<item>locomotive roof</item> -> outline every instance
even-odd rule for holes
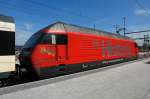
[[[3,15],[0,14],[0,21],[3,22],[14,23],[14,19],[12,17]]]
[[[116,34],[109,32],[108,32],[101,30],[90,28],[80,26],[71,24],[69,24],[62,22],[57,22],[53,24],[52,24],[45,28],[47,29],[54,30],[58,31],[57,30],[65,31],[64,32],[70,31],[74,32],[73,31],[87,34],[94,34],[99,36],[103,36],[115,38],[129,39],[132,40],[132,39],[126,36],[121,36],[123,35]]]

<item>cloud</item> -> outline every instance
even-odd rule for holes
[[[24,45],[25,43],[34,32],[33,33],[34,29],[34,26],[35,28],[34,24],[30,23],[24,23],[24,24],[17,26],[16,27],[16,45]]]
[[[33,33],[32,32],[20,29],[17,29],[16,32],[16,45],[24,45],[24,44],[29,38]]]
[[[30,23],[25,23],[24,25],[27,31],[28,30],[32,30],[34,27],[34,25]]]
[[[140,25],[128,26],[128,29],[132,31],[138,31],[150,29],[150,24],[146,24],[144,25]]]
[[[150,9],[144,9],[146,10],[142,9],[137,9],[137,11],[136,9],[134,13],[139,16],[150,16]]]
[[[91,23],[96,25],[103,24],[111,24],[112,26],[112,20],[104,18],[102,19],[95,20],[92,22]]]

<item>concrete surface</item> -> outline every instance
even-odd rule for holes
[[[0,95],[0,99],[150,99],[150,58],[147,59],[129,64],[124,65],[113,68],[98,72],[88,74],[80,76],[81,77],[75,77],[71,79],[67,79],[63,81],[59,81],[57,82],[39,86],[37,87],[30,88],[23,90],[17,91],[10,93]]]

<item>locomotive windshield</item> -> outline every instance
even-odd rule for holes
[[[24,48],[32,48],[38,41],[42,35],[42,33],[40,32],[36,32],[38,33],[33,34],[27,42],[25,43]]]

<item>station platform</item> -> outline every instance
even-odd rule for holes
[[[0,99],[150,99],[150,58],[146,58],[146,59],[139,60],[110,66],[93,70],[78,73],[49,79],[18,85],[13,86],[0,89]]]

